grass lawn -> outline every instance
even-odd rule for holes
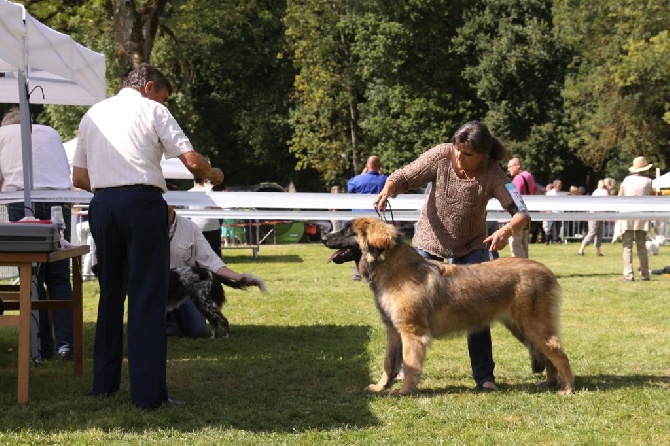
[[[125,365],[121,390],[115,397],[100,399],[83,396],[92,384],[92,345],[98,294],[97,283],[85,283],[85,376],[74,377],[71,363],[48,361],[31,369],[30,402],[22,407],[16,403],[17,332],[15,327],[0,327],[0,444],[206,444],[337,444],[559,445],[670,444],[670,278],[655,275],[650,282],[623,282],[620,244],[603,245],[604,257],[596,257],[591,245],[583,258],[576,255],[578,245],[530,245],[531,256],[552,268],[563,288],[562,325],[563,342],[576,376],[576,394],[566,397],[534,387],[541,377],[531,373],[527,351],[499,324],[493,327],[494,354],[499,392],[489,394],[476,391],[472,382],[464,334],[434,342],[428,352],[419,395],[405,398],[368,395],[362,389],[380,377],[383,363],[385,336],[367,283],[351,281],[351,265],[325,264],[331,252],[319,244],[262,246],[257,260],[246,250],[223,251],[228,265],[238,272],[252,272],[266,279],[270,294],[229,290],[224,313],[231,323],[231,337],[225,340],[169,338],[168,383],[172,398],[187,401],[187,407],[144,411],[131,405]],[[670,264],[670,247],[662,247],[660,256],[650,257],[653,269]]]

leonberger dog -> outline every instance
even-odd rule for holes
[[[571,394],[574,390],[574,379],[567,356],[562,349],[559,334],[559,321],[561,289],[553,273],[545,266],[532,260],[517,258],[502,258],[481,264],[465,265],[452,265],[425,259],[403,240],[401,233],[393,226],[373,218],[363,217],[349,221],[342,230],[327,234],[322,241],[326,247],[337,250],[328,260],[339,264],[355,260],[359,271],[368,281],[374,295],[376,305],[387,330],[384,370],[379,381],[366,387],[367,391],[378,393],[390,390],[402,365],[405,374],[399,394],[403,395],[415,393],[420,380],[427,349],[432,339],[446,336],[454,332],[480,329],[495,321],[500,321],[529,349],[533,371],[539,373],[546,369],[546,379],[542,384],[554,387],[561,383],[560,394]]]

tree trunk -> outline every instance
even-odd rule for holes
[[[160,20],[168,0],[153,0],[148,2],[138,10],[135,0],[112,0],[116,50],[116,62],[118,75],[121,83],[126,74],[143,62],[149,62]]]

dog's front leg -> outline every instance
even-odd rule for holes
[[[422,373],[422,366],[425,359],[429,337],[425,336],[420,336],[413,334],[401,333],[402,345],[402,356],[404,373],[404,377],[401,388],[398,392],[401,395],[408,395],[416,392]]]
[[[384,362],[384,370],[378,384],[370,384],[366,389],[366,391],[377,393],[381,392],[391,387],[399,371],[402,360],[402,344],[400,336],[396,329],[392,325],[388,324],[386,325],[387,331],[386,354]]]

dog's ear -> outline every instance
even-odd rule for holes
[[[375,251],[380,253],[386,250],[393,249],[398,243],[399,235],[395,227],[389,224],[377,220],[373,220],[367,226],[363,235],[363,239],[367,241],[369,251],[371,252]]]

